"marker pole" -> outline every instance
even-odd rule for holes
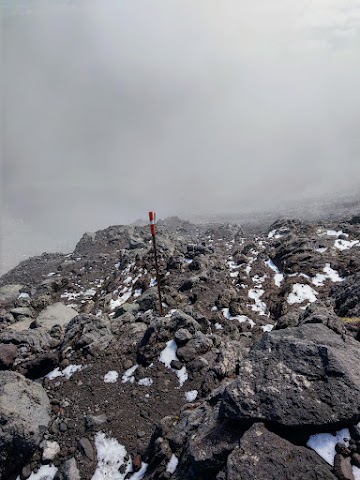
[[[149,212],[150,229],[152,237],[152,240],[154,252],[155,265],[157,282],[158,294],[159,297],[160,315],[164,317],[162,302],[161,294],[160,277],[158,263],[157,255],[156,238],[156,228],[155,219],[156,215],[155,212]]]

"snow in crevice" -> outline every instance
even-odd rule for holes
[[[331,433],[323,433],[312,435],[307,442],[307,446],[315,451],[328,463],[333,466],[336,452],[335,447],[337,443],[343,443],[348,446],[350,438],[350,431],[346,428],[339,431],[334,435]]]
[[[184,366],[179,370],[173,369],[171,366],[171,362],[174,360],[179,360],[176,354],[177,346],[175,340],[171,340],[166,343],[166,347],[162,350],[159,357],[159,361],[165,365],[165,367],[170,369],[177,375],[179,382],[179,386],[182,387],[185,382],[188,378],[186,367]]]
[[[339,273],[336,270],[332,269],[330,263],[327,263],[323,270],[324,273],[319,273],[312,279],[312,283],[316,286],[323,286],[325,281],[328,280],[332,281],[334,283],[340,282],[344,281],[344,278],[340,277]]]
[[[255,325],[255,322],[251,319],[248,317],[244,315],[241,315],[231,316],[229,309],[230,308],[223,308],[222,310],[223,316],[228,320],[232,320],[230,321],[236,320],[240,323],[248,322],[252,329]]]
[[[284,279],[284,274],[281,273],[279,269],[271,259],[270,259],[265,262],[265,264],[275,273],[274,278],[274,282],[277,287],[281,287],[281,285]]]
[[[178,465],[179,460],[178,459],[173,453],[169,461],[166,468],[166,472],[173,474],[175,471]]]
[[[349,237],[349,235],[341,230],[337,231],[336,230],[328,229],[324,231],[322,229],[318,229],[317,233],[318,233],[319,236],[325,236],[338,237],[342,236]]]

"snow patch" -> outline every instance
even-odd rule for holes
[[[29,480],[53,480],[58,470],[54,465],[42,465],[39,470],[35,473],[33,472],[28,479]],[[16,480],[20,480],[20,476],[18,476]]]
[[[48,374],[44,377],[50,379],[48,380],[52,380],[58,377],[65,377],[66,379],[70,379],[72,375],[78,371],[79,371],[83,370],[84,366],[82,365],[70,365],[61,371],[60,370],[58,366],[55,370],[54,370],[48,373]]]
[[[340,277],[337,271],[331,268],[331,267],[330,263],[327,263],[323,270],[324,273],[319,273],[313,278],[312,283],[316,286],[323,286],[325,281],[328,279],[335,283],[344,281],[344,278]]]
[[[153,380],[151,378],[145,377],[147,378],[140,379],[138,382],[139,385],[144,386],[150,387],[153,383]]]
[[[97,452],[98,461],[96,470],[91,480],[103,480],[107,479],[116,480],[124,480],[127,474],[132,471],[131,459],[125,460],[127,453],[125,447],[119,443],[116,439],[106,437],[104,433],[100,432],[95,435],[95,444]],[[121,466],[122,474],[119,470]]]
[[[133,375],[139,366],[138,364],[137,364],[125,371],[122,377],[122,383],[128,383],[126,382],[134,383],[135,379],[135,378]]]
[[[171,340],[166,343],[166,347],[162,350],[159,357],[159,361],[165,365],[165,367],[170,369],[178,376],[179,382],[180,387],[182,387],[184,383],[188,378],[186,367],[184,366],[179,370],[173,369],[171,366],[171,362],[174,360],[179,360],[176,354],[177,346],[175,340]]]
[[[196,390],[190,390],[192,391],[185,392],[185,397],[188,402],[192,402],[195,401],[198,395],[198,391]]]
[[[222,311],[224,317],[229,320],[236,320],[240,323],[246,322],[246,321],[250,323],[251,328],[253,328],[255,326],[255,322],[248,317],[244,315],[240,315],[232,316],[230,315],[229,308],[223,308]]]
[[[216,330],[220,330],[224,328],[223,327],[220,323],[215,323],[214,326]]]
[[[269,332],[273,330],[274,326],[275,325],[269,324],[265,324],[267,325],[261,326],[261,328],[263,331],[264,332]]]
[[[308,301],[312,303],[317,301],[317,292],[308,285],[300,284],[294,284],[292,287],[292,292],[288,295],[287,300],[288,304],[292,305],[298,303],[303,303],[304,301]]]
[[[333,466],[334,464],[334,458],[336,453],[335,449],[336,443],[344,443],[347,445],[349,444],[350,436],[349,430],[345,428],[339,431],[334,435],[330,433],[316,434],[311,436],[306,445],[315,451],[328,463]]]
[[[107,383],[116,383],[119,375],[117,371],[109,371],[104,377],[104,382]]]
[[[281,285],[284,279],[284,275],[281,273],[279,269],[271,259],[270,259],[265,262],[265,263],[270,269],[274,271],[275,275],[274,276],[274,282],[277,287],[281,287]]]
[[[167,465],[166,470],[166,472],[173,474],[175,471],[178,465],[179,460],[178,459],[173,453],[171,457],[171,458]]]
[[[337,239],[334,244],[335,248],[336,248],[342,251],[350,249],[354,246],[359,244],[360,242],[359,240],[355,240],[349,241],[348,240]]]
[[[356,467],[357,466],[352,466],[352,470],[354,477],[355,480],[360,480],[360,468]]]

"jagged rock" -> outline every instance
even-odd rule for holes
[[[178,346],[182,346],[186,344],[187,342],[193,338],[193,336],[187,329],[183,328],[180,329],[175,332],[174,338]]]
[[[321,324],[306,324],[296,328],[290,328],[266,334],[251,350],[247,358],[241,362],[238,379],[226,387],[222,400],[222,417],[244,422],[254,420],[266,421],[270,424],[286,427],[302,426],[302,429],[327,428],[331,425],[355,422],[360,416],[360,407],[358,401],[360,393],[360,373],[356,366],[360,361],[360,352],[357,342],[350,337],[344,338]]]
[[[136,303],[125,303],[116,309],[115,312],[114,318],[117,318],[125,314],[126,313],[134,315],[139,311],[140,307],[140,305]]]
[[[332,295],[335,299],[335,311],[339,317],[360,317],[360,272],[346,279],[346,280],[339,285],[334,286],[332,290]]]
[[[18,355],[18,349],[15,345],[9,344],[0,344],[0,370],[10,369],[14,362],[14,361]]]
[[[44,390],[40,385],[25,379],[22,375],[14,372],[5,371],[0,373],[0,416],[1,420],[0,427],[0,478],[8,478],[11,472],[21,467],[26,459],[32,454],[40,443],[44,432],[48,425],[50,420],[50,405],[49,400]]]
[[[156,287],[149,289],[140,296],[136,301],[136,302],[139,306],[139,310],[144,312],[150,309],[154,309],[155,310],[158,303],[158,296]]]
[[[52,338],[46,330],[42,328],[36,329],[17,332],[12,330],[13,329],[8,329],[0,333],[0,341],[1,343],[17,345],[25,345],[31,348],[32,352],[41,352],[57,345],[58,345],[58,341]]]
[[[316,453],[306,448],[300,446],[296,446],[284,439],[273,433],[268,431],[263,424],[256,423],[247,431],[241,439],[239,446],[234,449],[227,458],[226,468],[227,480],[247,480],[253,479],[262,480],[279,479],[336,480],[329,467]]]
[[[85,349],[92,353],[97,350],[105,350],[113,339],[109,322],[92,315],[78,315],[71,320],[66,329],[63,341],[60,347],[60,354],[63,355],[69,348],[74,350]]]
[[[18,307],[10,310],[10,312],[15,318],[21,316],[33,318],[33,313],[31,309],[27,307]]]

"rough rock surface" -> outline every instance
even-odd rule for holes
[[[312,451],[303,447],[295,446],[286,440],[273,433],[268,431],[263,424],[256,423],[247,431],[241,439],[239,446],[235,448],[227,458],[226,467],[227,480],[240,480],[255,479],[259,480],[278,479],[291,480],[295,478],[301,478],[309,480],[335,480],[336,478],[332,473],[330,467],[317,455]]]
[[[39,385],[26,379],[18,373],[5,371],[0,373],[0,478],[6,478],[17,467],[22,466],[23,462],[32,454],[40,443],[50,421],[50,403],[46,393],[43,388]]]
[[[358,309],[358,277],[360,273],[360,224],[343,219],[332,222],[303,223],[292,220],[280,220],[271,225],[261,225],[254,234],[235,224],[192,224],[174,217],[157,223],[157,239],[164,317],[160,317],[150,231],[147,225],[115,226],[83,236],[71,254],[45,254],[21,262],[17,267],[0,278],[0,370],[38,391],[41,384],[50,402],[50,422],[43,425],[31,446],[27,442],[10,466],[14,467],[13,477],[27,478],[40,468],[53,480],[91,480],[101,463],[105,478],[113,478],[132,464],[129,480],[229,480],[235,478],[264,478],[268,480],[316,478],[340,479],[357,474],[360,453],[359,362],[360,319],[356,317]],[[328,447],[323,459],[307,445],[312,434]],[[114,467],[112,458],[99,459],[99,452],[110,452],[115,448],[125,452]],[[16,418],[27,420],[26,408],[21,406]],[[330,434],[349,428],[339,441]],[[12,449],[7,447],[1,453],[11,459]],[[0,422],[0,431],[8,424]]]

